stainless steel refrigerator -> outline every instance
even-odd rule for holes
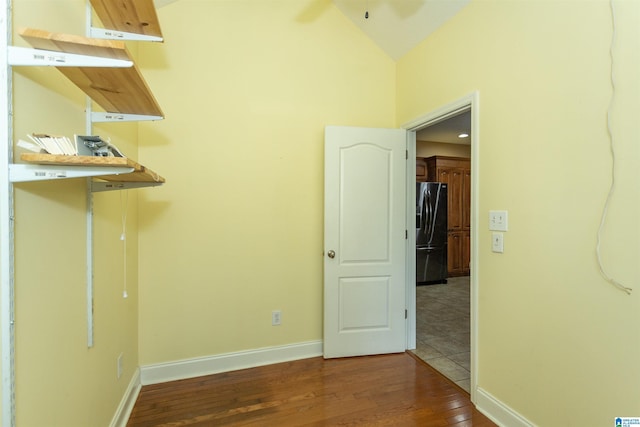
[[[446,283],[448,269],[447,264],[447,184],[435,182],[418,182],[416,186],[416,284],[425,284]]]

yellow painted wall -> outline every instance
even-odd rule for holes
[[[616,142],[616,187],[603,233],[602,256],[606,269],[619,280],[635,289],[630,297],[601,278],[595,256],[596,236],[611,177],[611,160],[605,117],[611,94],[609,46],[612,34],[608,1],[514,1],[476,0],[398,63],[398,123],[404,123],[477,90],[479,94],[479,254],[477,275],[479,299],[478,386],[538,426],[612,425],[614,416],[640,414],[640,327],[637,314],[640,310],[640,174],[640,158],[637,114],[640,109],[640,2],[615,0],[617,11],[617,39],[614,50],[617,91],[612,110],[612,121]],[[509,210],[509,230],[505,235],[505,254],[492,253],[487,222],[489,209]]]
[[[395,123],[395,64],[328,1],[180,1],[159,9],[165,44],[140,47],[140,63],[168,118],[161,123],[140,125],[140,155],[169,180],[161,189],[146,190],[140,194],[140,345],[141,365],[322,339],[323,140],[325,124],[392,128]],[[271,311],[282,310],[282,326],[271,327]]]
[[[167,116],[165,122],[103,126],[95,129],[169,180],[162,188],[129,192],[127,278],[129,298],[123,299],[123,253],[120,238],[122,193],[96,194],[96,347],[87,350],[84,291],[84,182],[77,180],[16,186],[16,337],[18,425],[107,425],[138,363],[142,365],[322,339],[323,127],[328,124],[385,127],[404,123],[478,89],[480,94],[479,345],[479,386],[537,425],[608,425],[614,416],[640,414],[640,383],[627,379],[640,377],[639,270],[639,135],[635,124],[640,98],[638,50],[640,7],[634,0],[615,1],[619,9],[616,54],[618,90],[612,113],[618,157],[617,184],[603,238],[603,259],[608,271],[637,290],[629,297],[602,281],[594,260],[595,236],[610,177],[610,161],[604,117],[610,97],[608,48],[611,34],[607,1],[513,1],[477,0],[395,65],[327,1],[213,2],[183,0],[158,10],[167,42],[139,47],[140,64]],[[15,72],[15,126],[18,137],[34,130],[68,134],[84,132],[84,96],[53,69],[20,68]],[[84,30],[84,1],[14,0],[14,24],[82,34]],[[509,209],[510,221],[503,255],[491,254],[486,219],[488,209]],[[116,380],[116,357],[125,353],[125,374]],[[283,310],[282,327],[269,325],[273,309]]]
[[[125,192],[101,193],[94,196],[95,221],[94,238],[94,325],[95,347],[87,349],[86,290],[86,191],[84,178],[52,182],[15,184],[16,404],[16,418],[18,426],[104,426],[110,423],[138,365],[137,260],[137,196],[135,190],[128,195],[126,276],[129,298],[122,298],[125,277],[123,245],[120,238],[122,228],[121,201],[126,202]],[[55,69],[40,67],[14,67],[15,138],[26,139],[29,132],[44,132],[69,136],[85,133],[85,96]],[[16,29],[26,26],[83,35],[85,30],[85,2],[81,0],[51,1],[14,0],[13,24]],[[133,158],[137,157],[137,124],[121,124],[94,126],[94,133],[107,137]],[[116,358],[123,353],[124,374],[117,380]],[[14,36],[14,45],[27,46],[18,36]]]
[[[471,147],[469,145],[422,141],[416,141],[416,157],[430,157],[435,155],[456,157],[471,158]]]

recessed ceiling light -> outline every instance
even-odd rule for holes
[[[458,138],[465,138],[469,136],[470,135],[466,133],[462,133],[458,135]]]

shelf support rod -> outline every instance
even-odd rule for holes
[[[2,416],[1,421],[3,426],[11,427],[15,426],[15,357],[14,296],[14,196],[13,185],[9,178],[9,167],[13,159],[13,126],[12,101],[13,91],[12,73],[8,58],[7,47],[11,44],[12,30],[10,17],[11,7],[11,0],[1,0],[0,7],[0,317],[1,351],[0,355]]]
[[[87,314],[87,347],[91,349],[94,345],[94,279],[93,275],[94,271],[93,260],[93,227],[94,223],[93,200],[93,195],[91,188],[92,178],[88,177],[86,181],[86,201],[87,205],[86,210],[86,294]],[[85,135],[92,135],[93,131],[92,126],[92,100],[88,95],[86,98],[85,121]],[[90,0],[86,0],[85,34],[90,37],[92,22],[92,15],[93,9]]]
[[[93,194],[91,190],[91,178],[87,178],[87,182],[86,201],[87,205],[86,214],[86,277],[87,321],[87,347],[91,349],[94,345],[94,285],[93,274],[94,270],[93,263]],[[88,103],[92,102],[89,99]]]

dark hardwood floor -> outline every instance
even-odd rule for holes
[[[345,426],[375,425],[396,426],[471,426],[480,427],[496,425],[474,408],[467,393],[418,358],[408,353],[325,360],[319,357],[142,387],[127,427],[154,426],[215,426],[219,425],[272,426],[338,425]]]

